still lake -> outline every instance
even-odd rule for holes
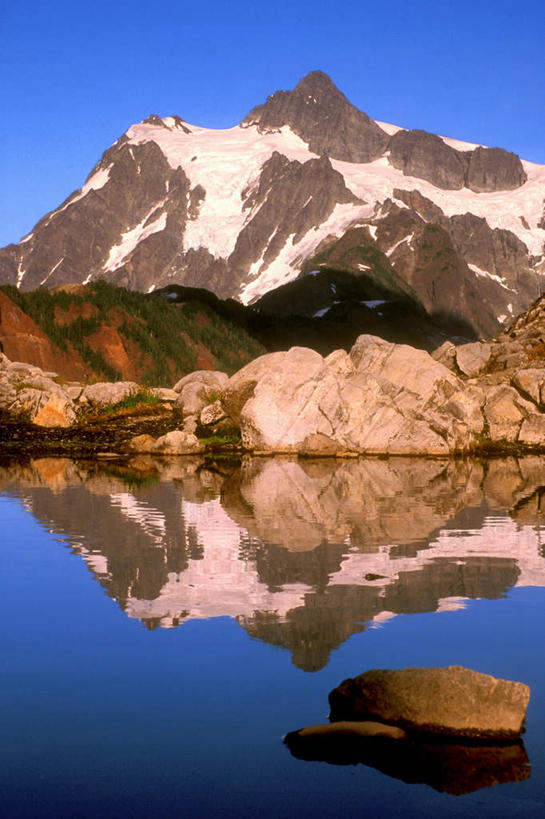
[[[411,459],[298,460],[286,458],[245,459],[240,467],[208,464],[189,457],[160,461],[140,456],[129,463],[48,458],[0,466],[0,616],[2,623],[0,694],[1,714],[0,813],[5,818],[224,817],[545,817],[545,460],[539,458],[450,461]],[[381,770],[371,764],[338,765],[294,758],[282,741],[283,734],[328,719],[327,693],[345,678],[369,669],[453,664],[527,683],[532,688],[526,730],[514,763],[495,767],[487,756],[465,764],[432,757],[406,771]]]

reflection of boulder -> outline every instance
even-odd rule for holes
[[[353,460],[299,460],[287,458],[245,459],[240,473],[235,473],[222,489],[222,504],[230,516],[257,538],[295,551],[310,550],[324,542],[343,543],[349,537],[352,545],[366,551],[376,551],[383,544],[425,540],[461,508],[479,505],[483,499],[482,484],[484,473],[482,465],[475,461],[450,461],[408,458],[383,460],[370,458]],[[502,476],[507,482],[512,471],[515,482],[522,482],[515,462]]]
[[[530,765],[524,746],[521,742],[498,745],[472,745],[409,741],[376,738],[366,739],[355,738],[350,741],[335,734],[325,737],[299,737],[298,732],[292,732],[286,736],[285,740],[292,754],[297,758],[310,761],[322,761],[341,765],[364,764],[407,783],[424,783],[438,791],[457,796],[495,785],[522,781],[530,777]]]

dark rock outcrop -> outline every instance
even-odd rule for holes
[[[523,168],[520,158],[515,154],[499,148],[487,148],[480,146],[467,154],[468,161],[465,186],[476,192],[487,192],[517,189],[527,181],[527,175]]]
[[[464,186],[465,178],[465,163],[460,153],[449,146],[439,136],[420,130],[401,130],[394,134],[388,143],[389,159],[390,164],[402,171],[406,175],[426,179],[439,188],[448,189],[460,189]]]
[[[459,151],[451,147],[440,137],[422,130],[400,130],[392,136],[388,144],[388,154],[390,163],[407,175],[425,179],[441,189],[460,189],[465,186],[478,193],[516,189],[526,182],[527,176],[519,156],[499,148],[487,148],[479,146],[472,151]]]
[[[341,174],[333,169],[328,158],[311,159],[307,162],[290,161],[276,151],[263,166],[257,189],[248,195],[244,203],[244,209],[255,213],[240,233],[234,250],[229,259],[229,264],[234,270],[248,272],[251,263],[263,257],[263,269],[276,258],[290,236],[293,236],[293,243],[297,243],[313,226],[323,223],[331,214],[337,204],[361,202],[347,187]]]
[[[279,91],[269,96],[266,102],[252,109],[241,123],[242,127],[256,126],[263,132],[271,131],[287,125],[309,145],[310,150],[319,155],[327,155],[333,158],[350,162],[368,162],[380,156],[384,151],[388,142],[388,135],[364,113],[351,104],[336,87],[328,76],[320,71],[314,71],[305,76],[292,91]]]

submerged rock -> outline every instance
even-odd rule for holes
[[[370,670],[352,679],[347,679],[329,694],[332,720],[377,720],[399,726],[411,732],[485,740],[512,740],[518,738],[522,730],[530,694],[530,688],[522,683],[499,679],[459,666],[444,668],[411,668],[400,670]]]

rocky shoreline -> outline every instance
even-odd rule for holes
[[[446,457],[473,454],[545,452],[545,303],[542,298],[493,341],[456,345],[448,342],[432,354],[365,334],[359,337],[349,352],[338,350],[325,357],[303,346],[259,356],[233,375],[201,369],[182,378],[171,388],[144,388],[134,382],[83,384],[61,380],[56,374],[31,365],[0,358],[0,441],[3,453],[46,452],[50,454],[149,453],[160,455],[199,454],[208,450],[260,454],[288,453],[303,456],[418,455]]]

